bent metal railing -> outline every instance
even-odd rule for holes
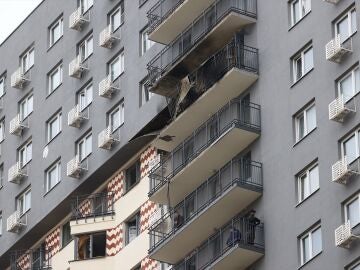
[[[71,205],[72,213],[72,220],[87,219],[100,217],[111,216],[115,214],[114,203],[114,194],[110,192],[108,193],[101,193],[81,196],[75,197],[72,201]]]
[[[201,212],[212,204],[217,199],[223,195],[235,185],[241,186],[243,188],[258,192],[262,192],[262,164],[258,162],[245,159],[241,157],[237,157],[229,162],[209,178],[194,191],[190,194],[181,202],[168,212],[162,214],[158,220],[153,223],[149,230],[150,240],[150,252],[154,250],[186,224],[190,223]]]
[[[51,264],[51,252],[43,247],[38,249],[30,250],[17,250],[10,253],[10,270],[48,270],[52,269]]]
[[[227,104],[197,129],[186,139],[175,148],[168,156],[161,158],[160,162],[149,172],[150,180],[150,189],[149,196],[151,196],[191,162],[194,159],[199,156],[202,152],[208,148],[219,138],[233,128],[238,128],[247,130],[252,132],[259,133],[261,128],[261,122],[260,115],[261,107],[259,105],[237,98],[231,101]]]

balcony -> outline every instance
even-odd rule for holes
[[[246,15],[256,18],[257,8],[257,2],[254,0],[247,0],[237,1],[235,0],[221,1],[222,3],[217,6],[214,4],[215,0],[205,0],[201,1],[187,0],[177,0],[173,1],[161,0],[151,8],[148,13],[149,29],[149,35],[150,39],[163,44],[168,44],[175,39],[177,34],[183,32],[186,27],[197,18],[206,10],[207,10],[213,6],[214,9],[220,9],[227,5],[233,5],[243,13]]]
[[[69,28],[79,31],[81,31],[83,27],[86,23],[90,22],[90,13],[88,12],[87,11],[84,15],[81,8],[82,7],[79,7],[70,15],[69,20]]]
[[[113,79],[111,75],[109,75],[99,83],[99,96],[111,99],[113,95],[115,92],[120,90],[119,80],[113,81]]]
[[[22,166],[20,162],[17,162],[16,164],[11,167],[10,168],[8,172],[8,181],[12,183],[19,184],[20,184],[23,179],[27,177],[27,166]]]
[[[79,104],[77,105],[69,111],[68,116],[68,125],[74,127],[79,128],[84,121],[89,119],[89,109],[88,107],[83,109]]]
[[[27,214],[23,214],[22,216],[19,210],[16,210],[12,215],[8,217],[7,222],[7,231],[10,232],[16,233],[20,232],[21,229],[27,225]]]
[[[99,45],[102,47],[106,48],[111,49],[116,41],[120,40],[120,34],[117,34],[112,31],[112,27],[113,26],[109,25],[100,33],[99,38]]]
[[[119,142],[120,142],[120,128],[119,128],[115,130],[110,126],[106,128],[106,129],[99,133],[98,138],[98,147],[103,149],[110,150],[113,146],[115,144]]]
[[[169,212],[160,217],[150,228],[150,235],[151,241],[150,254],[153,259],[173,263],[177,262],[209,236],[213,232],[214,228],[219,228],[235,215],[244,209],[261,196],[262,190],[262,166],[260,163],[240,158],[235,158],[222,168],[202,184]]]
[[[29,128],[28,122],[26,118],[26,120],[22,120],[20,115],[18,114],[17,116],[10,121],[10,124],[9,133],[17,136],[21,136],[23,132],[24,129]]]
[[[78,56],[70,62],[69,67],[69,76],[79,79],[81,78],[83,73],[87,70],[88,70],[88,65],[86,61],[83,61],[81,57],[79,56]]]
[[[329,104],[329,119],[338,122],[343,123],[346,117],[351,113],[357,112],[356,111],[356,106],[353,98],[347,101],[346,102],[343,95],[341,95]]]
[[[348,157],[345,156],[345,157],[338,161],[333,165],[332,166],[332,181],[338,183],[342,184],[346,184],[350,178],[356,175],[360,174],[360,159],[358,158],[350,162],[349,163]]]
[[[328,60],[336,63],[340,63],[345,56],[350,53],[352,53],[352,40],[350,39],[345,42],[341,42],[341,36],[337,35],[334,39],[327,43],[326,48],[326,60]]]
[[[29,82],[30,82],[30,71],[24,73],[21,67],[19,67],[11,76],[11,87],[19,89],[23,89],[25,85]]]
[[[168,189],[170,193],[170,205],[174,206],[198,186],[215,171],[219,170],[227,161],[231,159],[258,138],[260,133],[260,106],[249,102],[238,99],[234,99],[226,105],[192,133],[193,134],[176,147],[171,153],[161,158],[161,162],[150,171],[150,190],[149,194],[150,200],[160,204],[168,204]]]
[[[212,55],[230,41],[234,34],[247,25],[256,22],[256,13],[250,12],[244,4],[245,0],[218,0],[205,11],[183,32],[150,61],[147,66],[148,72],[148,85],[151,91],[164,96],[174,96],[175,88],[179,81],[197,68]]]
[[[67,176],[74,178],[80,178],[84,172],[85,173],[88,169],[88,162],[87,158],[83,160],[80,160],[80,157],[77,155],[71,160],[67,163]]]
[[[338,247],[347,248],[347,249],[351,247],[352,242],[356,240],[360,240],[360,231],[358,227],[356,235],[353,231],[353,229],[351,226],[350,221],[347,221],[346,223],[338,227],[335,231],[335,245]]]
[[[32,250],[19,250],[11,252],[10,257],[10,269],[13,270],[48,270],[52,269],[51,262],[51,253],[44,248],[39,248]]]
[[[170,102],[169,109],[172,115],[173,121],[161,131],[158,137],[152,144],[159,149],[170,151],[182,141],[195,129],[208,118],[208,116],[219,110],[225,104],[230,100],[238,96],[251,86],[258,78],[258,50],[251,47],[245,46],[235,38],[232,41],[214,55],[199,68],[182,80],[178,87],[181,91],[179,98],[175,98]],[[162,138],[172,138],[170,141]]]

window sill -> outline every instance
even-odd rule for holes
[[[51,44],[47,50],[47,52],[48,52],[58,43],[62,40],[63,36],[63,34],[52,44]]]
[[[59,131],[53,138],[49,140],[45,146],[47,146],[51,144],[51,142],[55,140],[62,132],[63,131]]]
[[[100,257],[88,258],[84,259],[80,259],[70,260],[69,263],[76,262],[89,261],[89,260],[104,259],[108,257],[106,256],[98,256]]]
[[[61,180],[61,178],[52,188],[45,192],[43,196],[44,198],[53,190],[60,184]]]
[[[297,268],[300,269],[301,269],[311,262],[316,258],[321,255],[323,251],[320,251],[319,253],[314,256],[306,262]]]
[[[317,189],[312,193],[301,201],[296,204],[295,207],[296,208],[300,207],[301,205],[316,194],[320,189],[319,187],[318,189]]]
[[[307,13],[295,23],[292,25],[291,26],[288,30],[289,31],[290,31],[303,21],[311,12],[311,10]]]
[[[295,142],[294,146],[293,144],[293,149],[295,147],[306,138],[316,130],[317,130],[317,127],[316,127],[309,132],[303,137],[299,140]]]
[[[141,179],[138,180],[128,189],[124,191],[123,196],[124,196],[128,193],[139,184]],[[125,182],[126,184],[126,181]]]
[[[306,76],[314,70],[314,67],[311,68],[311,69],[296,81],[294,82],[293,83],[293,84],[289,87],[292,88],[305,78]]]
[[[50,91],[45,98],[46,99],[48,99],[56,90],[62,86],[62,81],[57,87],[52,90],[51,89],[51,93]]]
[[[343,44],[347,42],[352,39],[352,37],[357,33],[357,29],[355,32],[348,36],[345,40],[340,43]]]

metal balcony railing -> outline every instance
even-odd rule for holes
[[[245,217],[237,216],[219,230],[205,241],[196,249],[191,252],[189,256],[179,263],[173,266],[170,270],[186,270],[191,269],[202,270],[208,267],[217,260],[223,256],[231,249],[235,247],[248,248],[263,254],[265,245],[264,232],[264,225],[262,224],[255,226],[252,221]]]
[[[208,179],[169,212],[165,213],[156,221],[152,225],[149,230],[150,238],[150,252],[163,243],[167,239],[176,233],[184,225],[191,222],[198,214],[209,206],[213,202],[233,186],[238,185],[245,188],[262,192],[262,164],[257,162],[241,158],[234,158]]]
[[[52,269],[51,264],[51,252],[43,248],[32,250],[19,250],[11,252],[10,257],[10,269],[13,270],[48,270]]]
[[[150,188],[149,197],[158,190],[185,167],[224,134],[234,127],[248,130],[259,134],[261,127],[261,122],[260,115],[261,107],[259,105],[236,98],[231,101],[227,104],[197,129],[185,140],[176,147],[167,157],[163,157],[160,162],[149,172],[150,180]]]
[[[243,14],[256,19],[256,0],[218,0],[207,9],[179,35],[168,45],[157,54],[147,65],[149,81],[149,85],[153,85],[159,77],[160,77],[166,72],[182,57],[189,52],[189,49],[195,45],[201,40],[210,32],[212,31],[217,24],[223,20],[223,18],[232,12]],[[160,2],[165,2],[164,0]]]
[[[72,214],[72,220],[87,219],[92,218],[94,219],[98,217],[112,216],[115,214],[114,203],[114,194],[110,192],[108,193],[102,193],[80,196],[73,199],[71,204]]]

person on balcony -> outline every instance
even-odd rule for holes
[[[258,226],[260,224],[260,220],[255,216],[256,211],[254,209],[250,211],[247,216],[247,227],[246,225],[247,234],[246,232],[247,238],[247,243],[253,245],[254,243],[255,238],[255,234],[256,226]]]
[[[241,234],[239,230],[237,228],[233,227],[232,227],[228,238],[226,242],[226,245],[227,243],[228,247],[230,247],[237,243],[241,240]]]
[[[178,212],[178,211],[177,209],[174,214],[174,227],[175,229],[179,228],[183,225],[184,219],[182,215]]]

